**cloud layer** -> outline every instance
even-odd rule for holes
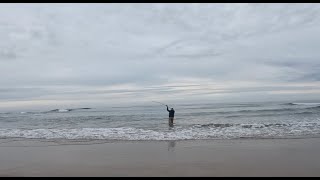
[[[39,104],[70,105],[90,103],[94,104],[145,103],[151,100],[161,100],[169,102],[183,102],[208,101],[216,102],[233,101],[298,100],[316,99],[319,95],[320,65],[319,57],[320,44],[320,4],[257,4],[0,4],[0,108]]]

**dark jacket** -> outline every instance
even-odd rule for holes
[[[173,110],[169,110],[167,105],[167,110],[169,113],[169,117],[174,117],[174,115],[175,111]]]

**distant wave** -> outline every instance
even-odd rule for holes
[[[306,106],[315,105],[320,105],[320,103],[285,103],[281,105],[294,105],[292,106],[301,105],[308,105]]]
[[[274,113],[270,112],[272,113],[262,114],[243,114],[237,115],[223,116],[221,117],[230,118],[235,118],[239,117],[237,118],[246,117],[272,117],[276,116],[291,115],[295,114],[296,115],[303,115],[314,114],[314,112],[310,111],[305,111],[301,112],[292,112],[277,114],[279,113]],[[312,108],[309,109],[312,110]]]
[[[305,108],[306,109],[320,109],[320,106],[315,106],[317,107],[313,107]]]
[[[307,111],[303,112],[293,113],[299,115],[313,114],[313,112]]]
[[[78,110],[88,110],[93,108],[75,108],[73,109],[55,109],[48,111],[44,112],[46,113],[55,112],[68,112]]]
[[[196,107],[198,106],[192,107],[183,107],[183,109],[214,109],[227,108],[225,107],[230,108],[235,108],[233,107],[237,108],[236,107],[240,108],[251,107],[260,107],[263,105],[255,104],[238,104],[234,105],[230,105],[224,106],[226,105],[218,106],[202,106]]]
[[[298,105],[294,103],[283,103],[285,104],[281,104],[284,105]]]
[[[68,112],[72,110],[70,109],[53,109],[55,110],[46,111],[49,112]]]
[[[266,109],[252,110],[241,110],[236,112],[272,112],[287,111],[294,111],[297,109],[289,108],[279,108],[277,109]]]
[[[272,113],[288,112],[292,112],[295,113],[295,111],[308,110],[313,110],[320,109],[320,106],[315,106],[313,107],[294,108],[283,108],[265,109],[250,109],[246,110],[230,111],[220,111],[202,112],[196,112],[186,113],[186,114],[194,116],[205,115],[212,115],[217,114],[226,115],[230,115],[226,117],[230,117],[243,116],[254,113],[262,116],[265,115],[261,113],[268,113],[268,115],[272,115]],[[236,113],[243,113],[241,114],[232,115]],[[299,113],[301,112],[296,112]]]
[[[248,113],[253,112],[274,112],[289,111],[293,111],[302,110],[319,109],[320,107],[320,106],[316,106],[314,107],[295,108],[284,108],[272,109],[268,109],[252,110],[241,110],[237,112],[250,112]]]
[[[74,108],[72,109],[54,109],[49,111],[35,112],[36,111],[32,112],[27,112],[23,111],[19,113],[21,114],[37,114],[48,113],[52,113],[56,112],[61,113],[74,111],[79,110],[89,110],[93,108]],[[11,114],[13,113],[9,113],[7,114]]]
[[[279,115],[287,113],[294,114],[309,114],[313,113],[309,111],[316,110],[320,109],[320,105],[312,104],[312,106],[298,106],[294,104],[296,103],[290,103],[288,104],[292,104],[293,107],[283,107],[268,109],[261,108],[257,109],[248,109],[232,110],[210,111],[205,112],[201,112],[202,107],[198,109],[201,111],[195,112],[184,112],[183,114],[188,116],[219,115],[225,116],[228,118],[233,118],[247,116],[262,116],[269,115],[267,116]],[[89,110],[93,108],[84,107],[86,108],[81,108],[59,109],[54,109],[49,111],[37,112],[20,112],[20,114],[26,114],[57,113],[66,113],[74,111],[85,110]],[[316,112],[318,111],[313,111]],[[3,114],[5,113],[0,113]]]

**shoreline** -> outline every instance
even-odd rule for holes
[[[10,141],[7,139],[0,139],[0,176],[98,176],[182,176],[186,177],[193,176],[311,176],[320,176],[320,157],[317,155],[320,150],[320,138],[298,138],[293,139],[247,139],[225,140],[200,140],[156,141],[96,141],[89,144],[86,142],[63,143],[55,141],[49,141],[17,139]]]

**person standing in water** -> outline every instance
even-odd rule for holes
[[[175,112],[173,108],[170,109],[170,111],[168,107],[166,104],[167,110],[169,113],[169,126],[173,126],[174,114]]]

